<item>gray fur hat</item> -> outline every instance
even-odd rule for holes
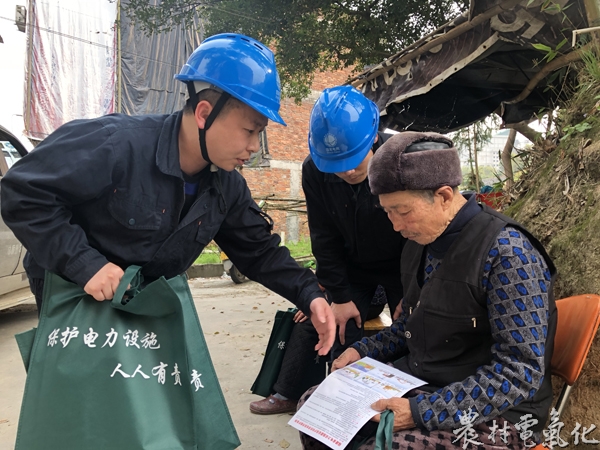
[[[443,135],[436,133],[402,132],[391,137],[376,151],[369,164],[368,175],[370,187],[372,194],[377,195],[406,190],[434,190],[444,186],[457,187],[462,181],[462,173],[458,153],[451,140]]]

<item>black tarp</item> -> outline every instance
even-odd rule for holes
[[[568,86],[574,82],[573,73],[565,70],[566,77],[549,75],[542,80],[527,98],[515,104],[504,103],[518,96],[532,79],[546,64],[545,53],[534,48],[532,44],[542,44],[554,50],[566,38],[558,52],[562,54],[571,52],[571,30],[588,27],[582,0],[557,0],[553,2],[523,0],[511,8],[488,19],[448,41],[435,46],[418,56],[419,48],[440,42],[445,35],[461,25],[474,20],[499,4],[506,5],[508,1],[473,0],[469,14],[461,15],[441,29],[358,76],[352,83],[377,104],[382,113],[381,126],[397,130],[409,130],[446,132],[459,129],[487,116],[496,110],[506,124],[528,120],[535,114],[553,107],[558,99],[564,98]]]
[[[187,23],[174,27],[170,32],[155,33],[148,36],[130,21],[125,14],[121,13],[120,31],[121,35],[120,47],[117,51],[121,61],[120,83],[121,91],[117,93],[117,111],[132,115],[158,113],[170,113],[183,108],[186,90],[185,84],[173,78],[203,39],[203,30],[201,21],[197,19],[192,23]],[[121,5],[127,4],[129,0],[122,0]],[[119,109],[119,94],[121,99],[121,104]]]

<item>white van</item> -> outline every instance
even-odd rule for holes
[[[24,248],[0,217],[0,309],[11,307],[32,298],[25,270],[22,263],[25,252]],[[7,170],[19,159],[27,154],[25,146],[11,133],[5,128],[0,125],[0,149],[2,153],[0,160],[0,180]]]

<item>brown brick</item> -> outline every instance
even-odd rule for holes
[[[309,117],[315,100],[321,91],[326,88],[342,84],[349,78],[352,72],[350,68],[332,72],[323,72],[316,74],[313,84],[314,95],[298,104],[287,98],[282,100],[280,113],[287,124],[287,128],[271,122],[267,129],[267,138],[271,161],[279,161],[301,163],[309,153],[307,142]],[[300,177],[293,177],[289,170],[270,167],[262,167],[252,168],[244,167],[241,172],[246,180],[254,198],[258,200],[272,196],[279,198],[299,197],[304,198],[300,183]],[[287,216],[294,213],[270,210],[268,212],[275,222],[275,230],[278,234],[285,230],[287,240],[291,239],[290,232],[287,228]],[[299,238],[308,238],[308,229],[306,215],[302,215],[298,219]],[[295,179],[299,183],[295,186],[290,185]],[[295,191],[299,193],[294,196],[290,193]]]

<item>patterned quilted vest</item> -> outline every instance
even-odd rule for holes
[[[467,223],[444,256],[442,264],[432,275],[428,282],[421,287],[418,276],[424,273],[425,247],[412,241],[406,243],[402,256],[402,283],[405,287],[404,304],[408,306],[411,313],[407,320],[405,333],[409,354],[396,363],[399,368],[427,381],[431,390],[462,380],[474,374],[479,366],[492,364],[491,346],[495,344],[491,334],[486,301],[486,293],[482,284],[484,265],[488,254],[500,230],[508,225],[520,230],[544,258],[554,281],[556,271],[554,265],[541,244],[520,224],[484,205],[484,209]],[[524,414],[531,414],[540,421],[534,431],[542,430],[552,402],[552,389],[549,371],[557,319],[552,289],[548,289],[550,313],[545,355],[546,375],[541,387],[534,396],[505,412],[503,416],[511,423],[517,423]]]

